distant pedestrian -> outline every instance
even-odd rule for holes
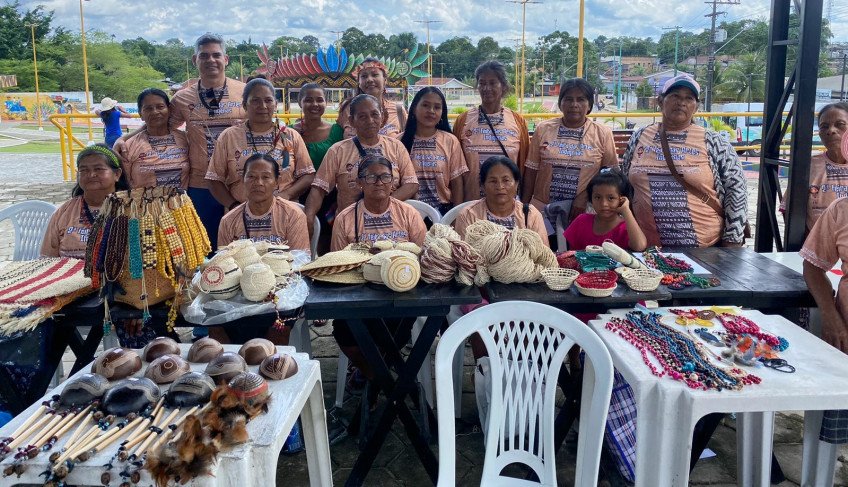
[[[95,109],[95,113],[100,117],[104,125],[104,136],[106,145],[111,149],[117,139],[123,135],[120,123],[120,117],[129,118],[130,116],[123,108],[118,105],[117,101],[109,97],[104,97],[101,101],[99,109]]]

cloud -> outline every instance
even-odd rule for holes
[[[338,0],[283,0],[234,2],[230,0],[188,1],[148,0],[142,3],[113,0],[85,0],[84,5],[86,28],[101,30],[115,35],[118,40],[140,37],[160,42],[176,37],[189,44],[198,36],[207,31],[219,33],[230,39],[269,43],[280,35],[300,37],[313,34],[326,46],[337,38],[330,31],[356,27],[367,33],[382,33],[388,37],[391,33],[412,32],[423,42],[426,38],[426,26],[414,21],[427,19],[439,21],[430,25],[431,42],[435,44],[455,36],[467,36],[475,43],[480,37],[491,36],[502,45],[514,45],[513,39],[521,36],[522,6],[503,0],[398,0],[390,2],[383,0],[348,1]],[[585,35],[589,40],[601,35],[612,37],[620,35],[659,38],[663,33],[662,28],[679,25],[685,30],[699,32],[709,27],[709,6],[701,2],[684,2],[668,0],[593,0],[586,3]],[[578,32],[578,0],[545,0],[526,5],[526,37],[528,44],[557,28],[576,36]],[[39,4],[55,12],[55,23],[73,31],[79,30],[79,6],[77,2],[66,0],[23,0],[23,8],[32,8]],[[768,18],[770,0],[746,0],[742,4],[721,6],[727,13],[718,20],[737,20],[743,18]],[[832,29],[836,40],[848,40],[848,13],[836,8]]]

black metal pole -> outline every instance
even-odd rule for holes
[[[843,65],[841,82],[840,97],[840,101],[845,101],[845,88],[846,66],[846,60],[848,60],[848,55],[843,51]]]

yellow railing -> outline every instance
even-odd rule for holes
[[[58,129],[62,164],[63,178],[67,181],[76,180],[76,167],[74,159],[75,150],[80,150],[87,145],[75,136],[72,129],[73,119],[85,120],[98,118],[97,114],[76,114],[54,114],[49,117],[49,121]],[[623,125],[629,119],[642,119],[649,118],[656,122],[662,115],[658,112],[643,113],[639,112],[634,113],[622,112],[590,113],[589,118],[616,121],[623,120]],[[763,112],[697,112],[696,118],[726,117],[741,116],[762,116]],[[551,119],[560,117],[561,113],[529,113],[522,116],[532,124],[539,120]],[[289,123],[299,118],[301,114],[293,113],[277,113],[278,117]],[[759,149],[761,145],[735,146],[738,151]],[[448,119],[454,120],[460,115],[449,112]],[[329,121],[335,121],[335,113],[325,118]],[[824,150],[824,146],[813,146],[813,150]],[[781,146],[781,150],[787,150],[789,146]],[[132,114],[131,118],[138,118],[138,114]]]

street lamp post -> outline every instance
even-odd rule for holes
[[[84,83],[86,103],[86,113],[91,113],[91,99],[89,89],[89,83],[86,48],[86,40],[84,23],[83,0],[79,0],[81,35],[81,41],[84,72]],[[88,133],[88,141],[90,144],[93,140],[93,137],[91,119],[87,117]]]
[[[239,54],[240,66],[240,81],[244,82],[243,58],[243,54]]]
[[[845,89],[846,67],[846,62],[848,59],[848,53],[843,52],[843,60],[842,73],[840,93],[840,101],[844,101],[846,99],[845,94]]]
[[[31,35],[33,51],[33,57],[35,81],[36,101],[36,115],[37,117],[39,130],[43,132],[43,122],[42,120],[43,116],[42,107],[40,101],[39,79],[38,74],[37,59],[35,37],[35,29],[38,24],[36,23],[27,23],[26,26],[31,28]]]
[[[418,23],[422,23],[426,25],[427,45],[427,52],[428,56],[427,58],[429,78],[429,85],[432,85],[432,58],[430,55],[430,24],[435,23],[440,23],[443,21],[433,20],[428,20],[417,20],[413,22]]]
[[[524,89],[524,79],[526,75],[525,54],[525,42],[526,20],[526,5],[529,3],[535,4],[543,2],[532,0],[506,0],[510,3],[517,3],[522,5],[522,27],[521,50],[521,65],[520,92],[520,96],[518,101],[519,114],[523,113],[523,102],[525,90]]]

